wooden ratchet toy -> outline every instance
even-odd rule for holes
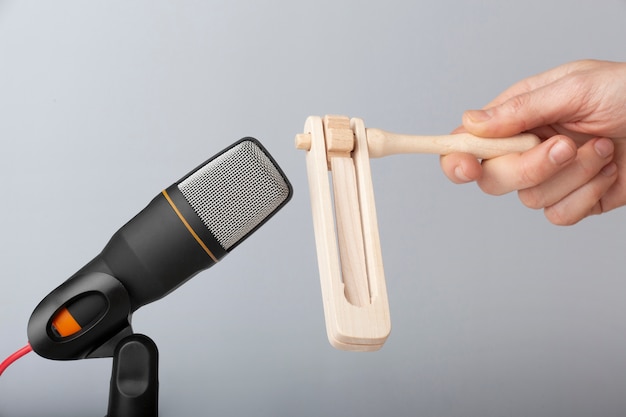
[[[352,351],[374,351],[381,348],[391,331],[391,324],[369,161],[369,157],[379,157],[404,153],[427,153],[444,155],[455,152],[470,153],[480,159],[487,159],[510,153],[526,151],[541,142],[536,135],[524,134],[507,138],[481,138],[465,133],[441,136],[419,136],[395,134],[378,129],[366,128],[361,119],[327,115],[323,118],[316,116],[307,117],[303,134],[296,135],[296,148],[307,151],[306,161],[318,261],[327,333],[330,344],[335,348]],[[332,198],[328,171],[331,172],[333,194]]]

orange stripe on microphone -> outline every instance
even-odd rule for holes
[[[196,233],[189,224],[178,209],[168,194],[166,190],[163,190],[162,193],[168,202],[179,218],[194,238],[200,245],[208,255],[212,258],[215,263],[219,261],[202,240]]]
[[[67,308],[62,308],[53,319],[52,324],[61,337],[67,337],[79,332],[83,328],[75,319],[72,315]]]

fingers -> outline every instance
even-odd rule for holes
[[[453,183],[460,184],[475,181],[481,177],[482,173],[482,168],[480,163],[473,155],[462,153],[455,153],[440,157],[440,164],[444,173]]]
[[[486,193],[498,195],[517,190],[520,201],[528,207],[535,209],[544,209],[544,214],[549,221],[557,225],[572,225],[592,214],[599,214],[604,210],[600,201],[617,179],[617,165],[612,161],[614,149],[613,141],[605,138],[598,138],[587,142],[577,150],[571,139],[563,136],[557,136],[523,154],[512,154],[484,162],[482,176],[477,183]]]
[[[536,186],[550,178],[576,157],[577,150],[574,142],[566,136],[556,136],[523,153],[510,154],[482,162],[482,175],[477,181],[478,185],[484,192],[494,195],[501,195],[516,190],[525,189]]]
[[[589,181],[555,204],[544,209],[544,213],[547,219],[554,224],[559,225],[573,225],[589,215],[600,214],[607,210],[602,207],[602,197],[609,189],[613,185],[617,178],[617,166],[613,161],[606,166],[594,177]]]
[[[590,183],[612,159],[614,148],[613,142],[609,139],[599,138],[590,141],[577,150],[576,160],[536,186],[520,189],[519,194],[520,200],[528,207],[537,209],[549,207],[556,204],[576,191],[583,188],[583,184]],[[593,203],[597,203],[598,198]]]
[[[551,70],[518,82],[495,98],[487,107],[481,110],[468,110],[463,116],[463,124],[468,131],[478,136],[493,137],[505,137],[514,135],[522,132],[556,123],[563,123],[574,122],[592,113],[593,102],[590,98],[597,91],[588,75],[581,72],[590,66],[602,64],[585,61],[578,61]]]
[[[560,80],[547,86],[513,96],[499,105],[482,110],[470,110],[465,112],[463,116],[463,124],[469,132],[479,136],[488,137],[507,137],[542,126],[547,126],[554,123],[572,120],[584,110],[584,94],[582,93],[583,87],[575,88]]]
[[[517,190],[521,202],[529,208],[544,209],[544,214],[549,221],[557,225],[572,225],[592,214],[599,214],[612,208],[609,198],[618,176],[618,165],[612,161],[615,148],[614,142],[606,138],[597,138],[589,141],[578,149],[572,139],[565,136],[556,136],[526,152],[506,155],[479,163],[475,158],[470,155],[457,153],[441,157],[441,166],[448,178],[456,183],[475,181],[484,192],[494,195],[500,195]]]
[[[599,214],[603,212],[601,200],[617,179],[617,165],[612,161],[614,148],[614,144],[610,139],[599,138],[588,142],[579,149],[575,160],[556,173],[553,177],[536,186],[520,190],[518,194],[521,201],[528,207],[537,209],[544,208],[544,213],[548,220],[557,225],[571,225],[576,223],[591,214]]]
[[[535,186],[556,173],[562,166],[572,160],[576,154],[576,144],[566,136],[556,136],[524,153],[513,153],[489,160],[484,160],[482,164],[471,155],[462,153],[455,153],[440,157],[441,167],[447,177],[456,184],[460,184],[476,180],[481,189],[488,194],[501,195],[513,191]]]

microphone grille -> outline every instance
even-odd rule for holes
[[[239,243],[286,203],[291,196],[291,187],[287,179],[272,158],[254,138],[246,138],[221,153],[192,173],[178,184],[178,188],[194,210],[224,249],[229,250]]]

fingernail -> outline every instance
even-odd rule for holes
[[[466,111],[466,115],[470,120],[471,121],[475,123],[480,123],[485,122],[491,119],[493,115],[491,109],[486,109],[488,110],[470,110]]]
[[[614,145],[613,141],[607,138],[600,138],[595,142],[594,147],[598,155],[602,158],[606,158],[612,155],[614,150]]]
[[[566,140],[559,139],[551,148],[549,152],[549,157],[552,162],[557,165],[561,165],[565,163],[574,158],[576,154],[576,150]]]
[[[602,169],[601,172],[604,175],[608,177],[612,176],[616,173],[617,169],[617,167],[616,163],[612,162],[611,162]]]
[[[460,180],[464,182],[470,182],[471,180],[464,172],[462,167],[460,165],[456,167],[454,172],[456,177]]]

